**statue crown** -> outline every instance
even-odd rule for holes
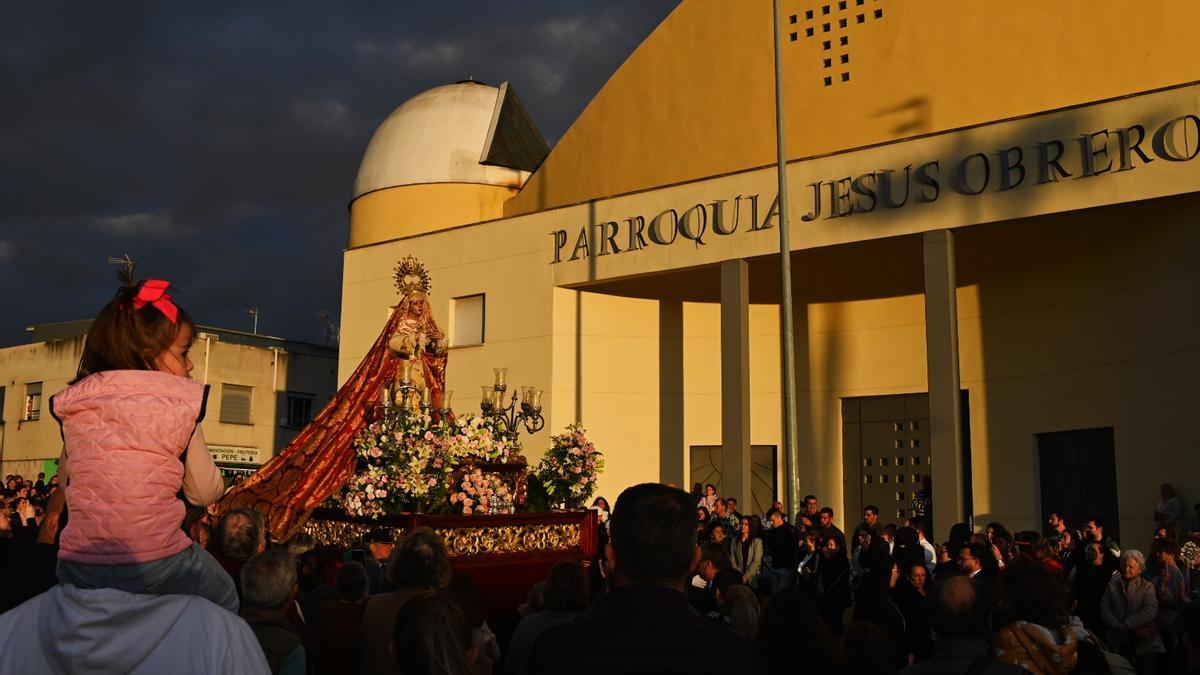
[[[431,285],[429,273],[425,265],[412,255],[404,257],[397,265],[394,274],[394,283],[401,295],[406,295],[414,291],[419,291],[428,295]]]

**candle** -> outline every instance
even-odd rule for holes
[[[502,389],[506,387],[506,379],[508,368],[494,368],[495,378],[495,388]]]
[[[493,404],[496,409],[504,409],[504,392],[499,390],[493,389]]]
[[[412,361],[406,357],[402,363],[401,367],[402,371],[401,378],[402,382],[406,384],[411,382],[412,366]]]
[[[441,409],[445,410],[449,410],[451,407],[451,401],[453,394],[453,390],[447,390],[443,392]]]
[[[536,410],[540,410],[542,406],[541,401],[543,390],[531,386],[531,398],[530,403],[532,408]]]
[[[481,388],[482,392],[481,405],[485,410],[492,407],[494,398],[495,390],[493,386],[489,385],[482,385]]]
[[[422,405],[429,405],[431,400],[431,387],[422,387]]]
[[[385,407],[389,407],[392,403],[392,394],[390,388],[383,384],[380,388],[380,404]]]

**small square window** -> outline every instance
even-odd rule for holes
[[[872,458],[866,457],[868,458],[863,458],[863,466],[865,467],[869,467],[873,466],[873,462]]]
[[[904,423],[902,422],[895,422],[893,426],[895,432],[900,432],[904,431]]]
[[[797,23],[797,15],[790,15],[789,18],[789,24],[793,24]]]
[[[842,73],[841,74],[841,81],[846,82],[850,81],[850,73],[848,72],[844,72]]]
[[[252,424],[252,387],[227,383],[223,383],[221,388],[220,423],[247,425]]]
[[[831,24],[829,23],[824,23],[823,25],[822,23],[822,28],[823,32],[830,32],[831,28]]]
[[[921,481],[921,474],[917,473],[913,473],[911,477],[911,482],[914,484],[919,484]]]
[[[823,82],[824,86],[830,86],[832,83],[832,78],[827,76],[823,78]]]
[[[896,439],[894,442],[894,447],[898,449],[901,448],[905,447],[905,441],[902,439]]]
[[[826,5],[822,6],[822,14],[827,16],[830,12],[830,7],[829,5]]]
[[[822,49],[825,50],[830,50],[831,48],[831,42],[829,41],[823,41],[822,44]]]
[[[897,519],[901,519],[905,518],[905,510],[903,509],[898,509],[897,512]]]
[[[861,6],[864,5],[864,0],[856,0],[856,4],[857,6]]]
[[[889,466],[889,461],[890,461],[888,457],[881,457],[879,466],[884,467]]]
[[[814,33],[814,28],[812,27],[807,27],[805,31],[807,37],[813,37]]]
[[[807,10],[805,13],[805,18],[809,20],[813,19],[814,18],[814,14],[813,10]]]
[[[912,457],[911,460],[911,465],[914,466],[919,466],[921,463],[920,457]]]
[[[856,22],[861,24],[865,22],[865,14],[858,14],[856,17]]]
[[[843,10],[847,9],[847,4],[846,0],[841,0],[838,4],[838,6],[839,10]]]
[[[921,446],[920,439],[915,438],[910,440],[910,447],[914,448],[918,448]]]
[[[883,17],[883,11],[882,7],[874,10],[874,18],[879,19]]]
[[[898,467],[902,467],[905,465],[904,458],[905,457],[896,457],[894,461],[894,466]]]
[[[846,28],[847,26],[847,19],[843,18],[838,20],[838,24],[840,28]]]
[[[798,37],[798,33],[796,32],[790,32],[789,37],[790,41],[797,41]]]
[[[827,59],[823,59],[823,67],[828,68],[832,67],[832,59],[826,58]]]
[[[881,484],[885,484],[889,482],[889,476],[888,474],[884,474],[880,476],[880,482]]]
[[[895,494],[895,498],[897,501],[904,502],[906,493],[902,491],[897,491]]]
[[[307,425],[312,419],[312,406],[314,398],[312,394],[305,394],[288,392],[286,401],[287,403],[287,416],[284,422],[284,427],[300,429]]]
[[[920,424],[916,421],[912,421],[909,425],[910,430],[915,431],[920,429]]]
[[[841,36],[839,39],[839,44],[842,46],[847,46],[848,44],[848,36]]]
[[[840,56],[840,63],[845,64],[849,63],[849,55],[847,54],[843,54],[841,55]]]
[[[873,476],[872,476],[868,474],[863,476],[863,480],[864,484],[873,484]]]
[[[485,324],[486,302],[485,294],[480,294],[453,298],[451,302],[450,323],[448,333],[451,337],[450,346],[454,347],[480,345],[485,342]]]

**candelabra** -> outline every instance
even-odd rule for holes
[[[523,425],[528,433],[535,433],[544,427],[545,421],[541,413],[542,408],[541,401],[543,390],[532,386],[523,386],[518,407],[518,394],[514,391],[507,406],[504,405],[504,397],[507,390],[506,377],[508,368],[494,368],[495,380],[493,385],[482,385],[481,410],[484,416],[497,422],[502,429],[502,433],[509,442],[515,444],[519,433],[519,426]]]
[[[435,412],[444,420],[451,412],[450,404],[453,392],[449,390],[443,392],[438,407],[434,408],[432,400],[432,388],[425,386],[415,386],[412,376],[412,367],[420,367],[419,361],[415,363],[411,358],[402,358],[399,376],[394,388],[385,385],[381,386],[380,401],[384,416],[390,419],[398,417],[405,418],[416,411],[409,406],[410,396],[414,393],[419,393],[420,400],[416,407],[422,414],[431,415]]]

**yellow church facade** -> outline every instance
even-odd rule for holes
[[[447,384],[456,410],[473,410],[495,367],[508,367],[510,384],[543,387],[547,430],[523,439],[534,460],[553,432],[579,420],[608,458],[599,491],[610,499],[638,481],[713,482],[754,512],[787,494],[789,463],[801,494],[814,493],[852,528],[863,505],[877,504],[886,523],[912,516],[914,495],[930,477],[936,536],[964,518],[1038,531],[1048,510],[1103,517],[1127,541],[1145,545],[1160,484],[1171,481],[1189,503],[1200,500],[1192,416],[1200,357],[1200,122],[1200,26],[1184,20],[1185,0],[992,4],[902,0],[781,1],[788,192],[799,435],[790,463],[782,445],[779,247],[771,3],[685,0],[627,59],[553,148],[547,148],[511,86],[463,82],[420,93],[385,119],[367,149],[355,185],[344,269],[340,376],[343,381],[366,353],[396,300],[390,277],[396,260],[414,254],[431,269],[433,312],[452,337]]]

